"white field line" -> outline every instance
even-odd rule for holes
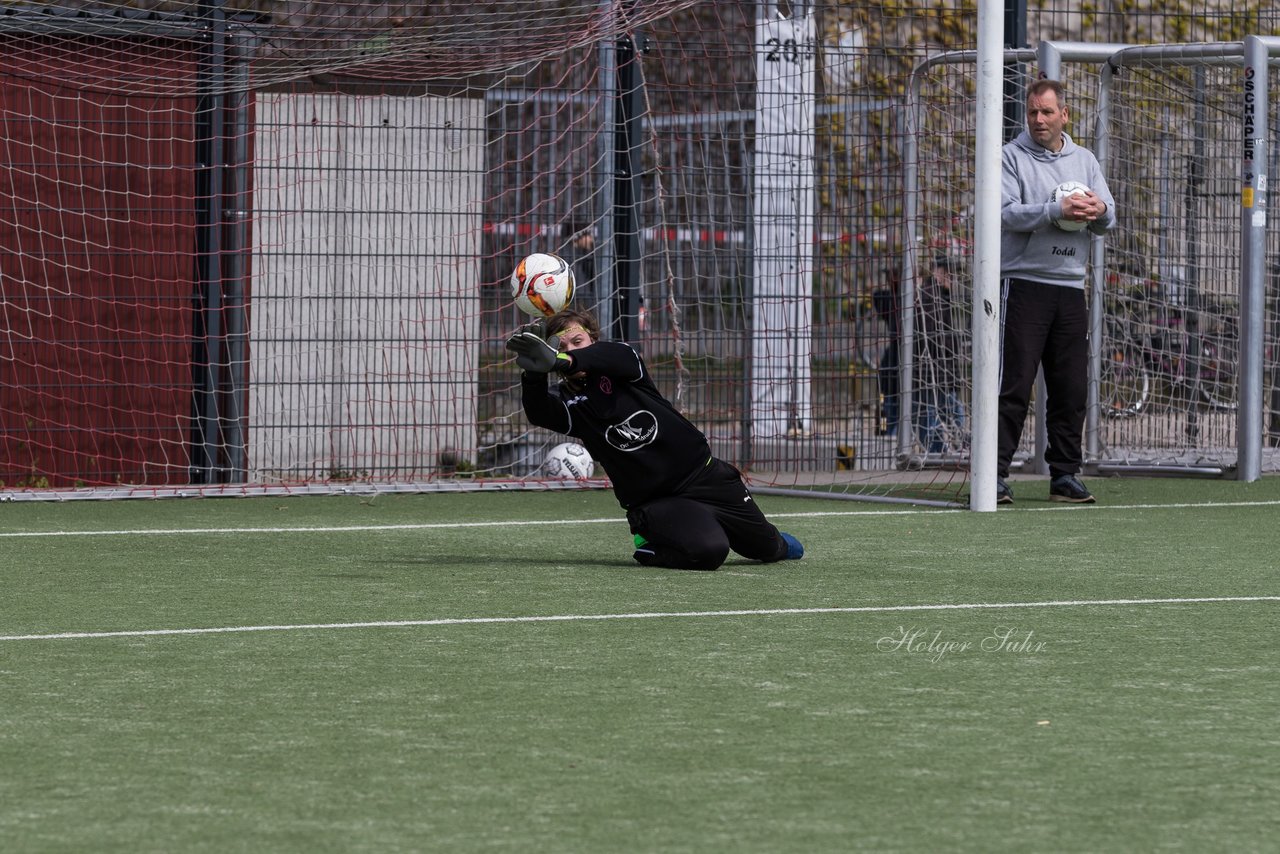
[[[1232,597],[1156,598],[989,603],[939,604],[800,608],[572,615],[446,618],[435,619],[314,624],[297,624],[92,632],[70,632],[43,634],[0,636],[0,642],[21,641],[222,634],[277,631],[356,629],[418,627],[484,624],[503,624],[697,618],[912,612],[1120,606],[1142,606],[1280,602],[1280,596],[1242,596]]]
[[[322,533],[430,530],[461,528],[481,528],[540,525],[620,524],[626,520],[620,517],[566,520],[514,520],[470,522],[413,523],[381,525],[205,528],[24,531],[0,532],[0,539],[99,536],[136,536]],[[1110,505],[1057,505],[1046,507],[1008,509],[999,512],[1033,512],[1073,510],[1083,512],[1098,512],[1122,510],[1177,509],[1204,509],[1277,506],[1280,500],[1259,501]],[[819,511],[781,513],[768,513],[769,518],[809,518],[953,514],[970,512],[957,509],[900,509],[896,510]]]

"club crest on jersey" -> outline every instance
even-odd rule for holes
[[[612,393],[612,386],[610,378],[606,376],[601,376],[599,380],[598,386],[601,392],[606,395]]]
[[[641,410],[628,417],[625,421],[607,428],[604,436],[610,445],[624,452],[634,451],[651,443],[656,439],[658,428],[656,417],[648,410]]]

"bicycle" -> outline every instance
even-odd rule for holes
[[[1131,418],[1154,406],[1153,397],[1160,391],[1159,400],[1170,406],[1187,405],[1192,416],[1187,430],[1196,430],[1195,414],[1199,411],[1234,411],[1236,407],[1236,367],[1239,341],[1235,318],[1222,305],[1193,299],[1187,306],[1177,306],[1158,299],[1158,287],[1150,294],[1120,295],[1109,300],[1104,315],[1101,370],[1099,378],[1099,400],[1102,413],[1108,418]]]

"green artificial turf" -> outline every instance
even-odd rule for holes
[[[540,493],[6,504],[0,512],[0,636],[125,632],[129,635],[0,640],[0,842],[6,852],[279,851],[1265,851],[1280,837],[1279,659],[1270,645],[1280,597],[1274,544],[1280,481],[1091,480],[1099,507],[1052,506],[1042,482],[1018,482],[1014,507],[990,515],[760,496],[764,511],[807,545],[805,560],[767,566],[735,558],[714,574],[645,569],[630,561],[630,535],[609,493]],[[1260,600],[1117,604],[1118,600],[1231,598]]]

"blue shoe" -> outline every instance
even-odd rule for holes
[[[795,537],[788,533],[780,532],[780,535],[787,545],[786,560],[794,560],[802,558],[804,554],[804,547]]]

